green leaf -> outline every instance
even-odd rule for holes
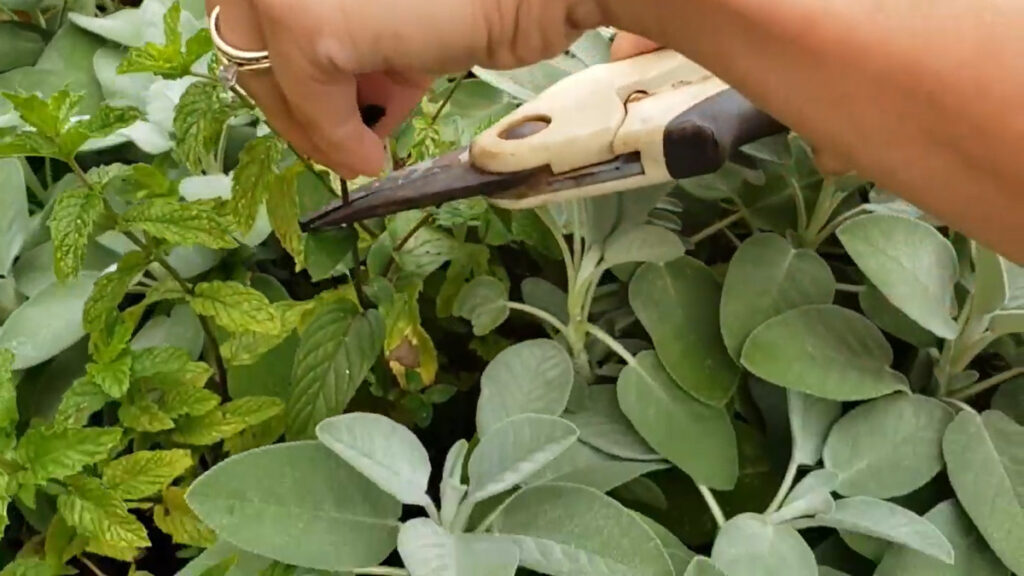
[[[45,362],[67,349],[80,340],[85,334],[81,321],[84,305],[99,274],[92,272],[83,272],[75,279],[66,283],[53,282],[22,305],[0,327],[0,348],[7,348],[15,354],[14,370],[23,370]]]
[[[760,515],[745,513],[732,518],[721,528],[712,548],[711,559],[728,576],[814,576],[819,574],[814,554],[799,534],[791,527],[784,525],[774,525]]]
[[[630,460],[647,461],[662,460],[662,456],[653,450],[634,428],[619,406],[616,387],[612,385],[592,385],[587,388],[586,402],[582,411],[566,413],[562,417],[577,427],[580,433],[580,441],[607,454]]]
[[[180,419],[172,435],[172,439],[183,444],[199,446],[206,446],[234,436],[247,428],[255,426],[272,418],[283,411],[285,405],[279,398],[253,397],[246,397],[225,404],[216,409],[197,416],[191,416]]]
[[[424,506],[431,506],[427,490],[431,469],[429,454],[414,434],[407,428],[382,415],[367,413],[351,413],[323,420],[316,427],[316,434],[319,441],[386,492],[405,504]]]
[[[88,188],[76,188],[60,195],[55,202],[53,211],[48,221],[54,248],[55,272],[59,281],[67,281],[75,278],[79,275],[85,256],[85,251],[95,226],[105,212],[103,197]]]
[[[712,561],[703,557],[697,557],[689,565],[685,572],[685,573],[680,576],[727,576],[720,569],[716,567]],[[677,575],[679,572],[677,569]]]
[[[995,336],[1000,336],[1024,333],[1024,311],[1020,310],[999,312],[990,316],[989,327],[990,332]]]
[[[13,433],[13,429],[19,420],[16,386],[14,381],[12,368],[15,360],[14,354],[6,349],[0,349],[0,434]]]
[[[607,268],[624,264],[638,262],[662,264],[684,257],[686,250],[681,240],[677,235],[662,227],[650,225],[642,225],[637,227],[620,228],[609,237],[605,243],[602,265]]]
[[[123,397],[128,391],[130,383],[132,356],[124,355],[112,361],[101,363],[91,363],[87,365],[87,375],[109,397],[116,399]]]
[[[170,536],[176,544],[205,548],[213,546],[217,543],[217,535],[209,526],[205,525],[191,509],[186,501],[184,489],[172,486],[164,490],[162,502],[153,507],[153,521],[161,531]]]
[[[62,567],[56,566],[52,563],[46,560],[37,558],[24,557],[22,558],[16,558],[4,567],[0,572],[0,576],[60,576],[64,573]]]
[[[974,287],[971,314],[972,321],[983,322],[985,317],[1002,309],[1009,299],[1009,287],[1006,264],[998,254],[978,244],[973,244],[974,273]]]
[[[27,482],[40,483],[52,479],[62,479],[77,473],[87,466],[105,460],[120,443],[122,432],[121,428],[89,428],[71,429],[31,428],[21,439],[17,448],[18,459],[26,468]]]
[[[138,276],[144,272],[150,262],[149,258],[140,251],[131,251],[126,253],[119,263],[116,270],[103,275],[97,281],[85,305],[82,319],[85,330],[92,334],[99,333],[104,330],[112,323],[117,314],[119,305]]]
[[[238,230],[247,231],[253,227],[260,208],[269,196],[274,176],[284,150],[283,142],[275,134],[269,134],[248,141],[239,154],[239,163],[232,176],[232,191],[229,206]]]
[[[35,93],[18,93],[4,92],[3,96],[8,100],[24,122],[48,139],[58,140],[69,124],[84,96],[78,92],[73,92],[65,88],[54,92],[48,99],[44,99]]]
[[[173,429],[175,424],[172,418],[163,412],[157,404],[147,398],[131,400],[122,404],[118,410],[118,417],[123,425],[130,429],[142,432],[159,432]]]
[[[619,405],[634,427],[650,446],[701,484],[719,490],[730,490],[735,486],[739,471],[736,435],[728,414],[724,410],[700,402],[678,387],[653,352],[647,351],[638,355],[636,365],[627,366],[619,376],[617,388]]]
[[[24,246],[26,239],[30,236],[33,226],[32,220],[30,219],[26,184],[21,164],[17,159],[0,159],[0,189],[5,190],[0,196],[0,276],[9,276],[12,265]]]
[[[917,395],[896,394],[860,405],[845,415],[833,426],[824,449],[824,467],[839,474],[838,493],[848,496],[870,496],[878,498],[890,498],[908,494],[924,485],[943,469],[942,438],[954,415],[951,409],[935,399]]]
[[[172,450],[142,451],[133,453],[113,461],[103,467],[103,483],[117,496],[125,500],[135,500],[145,498],[161,492],[173,481],[190,469],[193,465],[191,453],[187,450],[176,449]]]
[[[143,117],[141,111],[133,107],[115,107],[105,103],[97,111],[84,120],[73,124],[59,136],[58,146],[63,157],[68,158],[73,157],[89,140],[106,138],[118,131],[133,125]]]
[[[667,554],[677,576],[683,576],[688,567],[696,559],[696,555],[681,542],[674,534],[664,527],[651,519],[638,513],[633,513],[651,530],[661,543]]]
[[[831,304],[835,296],[836,282],[828,264],[812,250],[795,250],[782,236],[766,233],[753,236],[744,243],[731,260],[723,287],[720,313],[722,335],[732,357],[739,360],[746,340],[763,323],[786,312],[803,306]]]
[[[6,21],[0,24],[0,73],[4,73],[17,68],[33,66],[45,48],[48,34],[36,27],[21,22]],[[17,9],[17,5],[22,3],[6,1],[3,5],[8,8]],[[38,9],[38,6],[32,6],[32,10]]]
[[[594,576],[670,576],[674,573],[667,554],[655,535],[635,514],[612,499],[593,489],[565,484],[542,484],[524,489],[508,499],[496,515],[490,530],[518,547],[521,567],[553,576],[571,576],[585,573]]]
[[[524,341],[503,350],[487,365],[480,378],[480,396],[477,406],[476,423],[479,434],[483,436],[505,421],[522,414],[534,414],[558,416],[565,410],[571,392],[574,376],[572,362],[567,352],[553,340],[541,339]]]
[[[757,376],[776,385],[831,400],[850,401],[870,399],[908,388],[904,375],[890,369],[894,354],[883,334],[869,320],[847,309],[830,305],[813,305],[799,308],[773,318],[754,331],[744,347],[741,360],[744,366]]]
[[[472,321],[474,335],[483,336],[493,331],[505,321],[509,315],[508,298],[508,291],[505,285],[495,278],[487,276],[482,276],[474,279],[461,290],[454,304],[453,312],[456,316]]]
[[[226,124],[241,110],[240,105],[231,102],[220,85],[214,82],[200,81],[189,85],[180,98],[174,110],[173,127],[176,136],[175,153],[181,162],[193,173],[200,173],[212,160],[218,149]]]
[[[175,1],[164,14],[164,44],[149,42],[137,47],[131,47],[117,69],[118,74],[143,73],[152,73],[165,79],[174,80],[189,75],[192,67],[199,59],[213,48],[211,37],[208,30],[203,29],[188,39],[186,49],[182,49],[182,34],[180,29],[181,13],[181,4]]]
[[[234,333],[250,331],[259,333],[276,334],[281,332],[282,326],[281,314],[261,292],[233,281],[211,281],[195,285],[194,296],[190,298],[190,304],[197,314],[211,318],[227,331]]]
[[[997,556],[1013,573],[1024,573],[1024,549],[1019,545],[1024,539],[1024,470],[1020,463],[1020,447],[1024,441],[1024,429],[999,412],[989,411],[981,415],[967,410],[959,414],[947,430],[943,440],[943,451],[951,484],[961,505]]]
[[[831,514],[815,516],[814,524],[866,535],[902,545],[928,555],[947,564],[952,564],[954,559],[954,549],[939,530],[925,519],[904,508],[886,501],[868,497],[860,496],[838,500]]]
[[[82,476],[76,476],[65,479],[69,491],[57,498],[57,508],[62,517],[80,534],[109,545],[129,547],[147,547],[151,544],[144,526],[129,512],[125,503],[105,487],[98,479]]]
[[[221,561],[203,571],[201,576],[227,576],[235,566],[237,562],[237,556],[232,556]]]
[[[394,255],[401,270],[413,277],[424,278],[455,257],[461,249],[461,244],[450,235],[433,226],[425,225],[412,235],[401,249],[396,251]],[[397,215],[389,222],[387,235],[392,246],[398,246],[399,242],[414,229],[423,216],[415,211],[408,212]]]
[[[567,295],[562,289],[543,279],[530,276],[521,282],[521,296],[524,303],[545,311],[551,314],[565,324],[569,324]]]
[[[954,286],[959,276],[959,265],[954,248],[935,228],[919,220],[886,214],[873,214],[852,219],[837,230],[837,236],[850,256],[867,277],[894,305],[919,324],[941,338],[954,339],[959,333],[959,328],[951,313],[954,302]]]
[[[354,228],[347,227],[336,230],[320,231],[312,231],[306,235],[304,251],[306,267],[313,281],[318,282],[331,277],[342,274],[355,267],[358,260],[358,233]]]
[[[787,394],[788,411],[792,437],[792,451],[793,459],[797,464],[810,466],[816,465],[821,458],[825,443],[833,426],[842,414],[842,404],[789,390]]]
[[[147,234],[174,244],[188,246],[199,245],[214,249],[224,249],[237,247],[237,243],[229,233],[230,227],[223,216],[203,202],[180,202],[176,200],[159,198],[142,202],[131,207],[121,215],[119,228],[123,231],[134,229],[141,230]]]
[[[1018,377],[1004,383],[999,387],[992,399],[991,405],[992,409],[1001,411],[1013,419],[1019,424],[1024,425],[1024,376],[1018,376]]]
[[[936,336],[913,320],[896,307],[874,286],[869,284],[858,296],[860,306],[866,316],[880,328],[886,332],[904,341],[924,349],[935,346],[937,342]]]
[[[63,395],[54,418],[54,424],[59,427],[84,427],[90,416],[101,409],[112,400],[98,385],[87,378],[80,378],[74,382],[70,388]]]
[[[431,520],[424,518],[416,518],[403,524],[398,536],[397,546],[405,566],[411,576],[514,576],[518,565],[519,553],[515,546],[498,538],[473,534],[451,534]]]
[[[223,538],[245,550],[288,564],[317,569],[339,571],[377,565],[387,557],[395,547],[399,528],[400,503],[318,442],[297,442],[255,449],[223,461],[197,480],[188,491],[187,501],[199,517]],[[267,470],[273,471],[273,481],[267,482]]]
[[[271,225],[282,246],[295,260],[299,270],[304,266],[304,237],[299,225],[300,218],[298,198],[296,188],[298,173],[296,169],[303,169],[302,164],[293,164],[291,168],[280,174],[273,179],[266,205]]]
[[[988,547],[981,535],[955,500],[947,500],[934,508],[925,515],[924,519],[937,528],[952,546],[954,553],[954,564],[949,564],[908,547],[890,547],[878,567],[875,576],[1008,576],[1008,570]]]
[[[503,422],[485,434],[471,456],[468,467],[470,481],[468,498],[473,502],[481,502],[521,483],[555,459],[578,439],[578,431],[572,424],[553,416],[534,414],[522,414]]]
[[[720,406],[729,400],[738,384],[741,371],[729,355],[722,340],[718,316],[721,288],[712,271],[696,259],[686,256],[664,264],[645,264],[636,273],[629,286],[629,301],[639,320],[651,336],[658,355],[670,375],[682,388],[701,401]]]
[[[377,310],[360,313],[354,304],[346,300],[327,303],[319,308],[303,333],[295,361],[293,376],[294,385],[287,407],[288,420],[287,437],[291,440],[314,437],[316,425],[322,420],[342,413],[364,380],[383,349],[385,330],[383,318]]]

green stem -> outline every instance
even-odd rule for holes
[[[639,369],[639,365],[637,359],[623,346],[612,336],[594,324],[588,323],[586,326],[586,331],[607,346],[624,360],[629,365]],[[640,370],[646,378],[647,376],[646,372]]]
[[[554,237],[562,254],[565,265],[567,277],[567,286],[575,286],[577,274],[573,256],[558,225],[550,211],[545,207],[536,209],[536,212],[541,219],[548,228]]]
[[[523,312],[531,315],[549,324],[555,328],[568,338],[571,338],[569,328],[553,315],[545,311],[530,305],[509,300],[506,304],[509,309]]]
[[[798,229],[802,234],[806,233],[808,226],[808,217],[802,189],[799,183],[796,179],[790,179],[791,188],[796,206],[798,221]]]
[[[816,247],[820,245],[835,232],[841,225],[861,212],[867,210],[866,205],[861,205],[842,214],[833,220],[829,225],[825,226],[822,230],[814,239],[812,245]]]
[[[97,576],[106,576],[105,573],[83,555],[79,555],[78,558],[85,566]]]
[[[718,527],[721,528],[726,522],[725,516],[717,500],[709,489],[705,486],[697,484],[698,490],[706,502],[715,520]]]
[[[967,400],[983,392],[1019,376],[1024,375],[1024,367],[1019,367],[1007,371],[980,382],[974,384],[949,396],[951,399],[963,401]]]
[[[866,291],[867,286],[840,283],[836,283],[836,289],[841,292],[856,293],[860,293]]]
[[[765,512],[765,515],[769,515],[779,510],[792,488],[798,469],[799,464],[795,457],[791,457],[781,485],[776,495]]]
[[[399,241],[394,247],[392,251],[393,257],[388,263],[382,275],[387,278],[397,260],[397,255],[411,240],[418,232],[432,221],[432,215],[428,213],[423,215],[420,219]]]
[[[843,199],[844,195],[836,193],[835,179],[830,177],[826,177],[823,182],[822,189],[806,229],[801,236],[806,244],[813,243],[821,231],[827,224],[833,212]]]
[[[689,239],[695,244],[730,226],[744,218],[744,211],[739,211],[699,232]]]
[[[401,568],[397,568],[380,566],[380,567],[367,568],[357,569],[352,573],[358,576],[362,575],[367,576],[409,576],[410,573],[406,570]]]

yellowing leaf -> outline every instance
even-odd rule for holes
[[[81,534],[105,544],[124,547],[145,547],[151,545],[145,527],[129,512],[125,503],[111,492],[98,479],[82,476],[75,476],[66,479],[68,492],[58,497],[57,504],[58,511],[65,520]]]
[[[170,417],[175,418],[182,416],[200,416],[211,411],[220,404],[220,397],[215,393],[204,388],[198,388],[185,385],[176,385],[161,388],[162,395],[158,404],[159,409]]]
[[[133,229],[142,231],[156,238],[180,245],[200,245],[215,249],[224,249],[237,247],[237,243],[229,233],[230,227],[225,218],[207,204],[200,202],[180,202],[168,199],[153,199],[133,206],[121,215],[120,229],[124,231]]]
[[[108,363],[90,363],[87,367],[87,373],[90,379],[107,395],[116,399],[121,398],[128,391],[130,384],[132,357],[128,355],[124,355]]]
[[[165,489],[170,483],[183,474],[193,465],[191,453],[183,448],[173,450],[151,451],[136,452],[113,461],[106,465],[103,470],[103,482],[115,495],[125,500],[134,500],[148,497]]]
[[[206,446],[234,436],[247,428],[261,423],[281,413],[284,408],[283,402],[277,398],[261,397],[247,397],[227,403],[214,410],[197,417],[188,417],[181,419],[172,435],[174,441],[187,445]]]
[[[88,378],[82,378],[75,381],[62,398],[54,419],[54,424],[59,427],[68,427],[75,428],[84,426],[91,415],[103,408],[112,398],[103,391],[100,386]]]
[[[182,95],[175,109],[173,126],[176,137],[175,153],[179,160],[194,173],[200,173],[209,164],[220,145],[221,138],[226,124],[241,108],[237,103],[233,103],[220,85],[214,82],[200,81],[190,85]]]
[[[153,347],[133,351],[132,377],[136,379],[141,379],[151,377],[170,372],[176,372],[181,370],[191,362],[191,358],[186,350],[173,347]]]
[[[162,504],[158,504],[154,509],[154,521],[159,529],[170,536],[175,543],[183,545],[201,547],[209,547],[216,543],[217,539],[215,532],[204,524],[194,513],[188,505],[185,499],[185,490],[175,487],[170,487],[164,491]]]
[[[238,165],[233,174],[231,199],[229,206],[237,227],[242,232],[247,233],[252,227],[256,219],[260,207],[270,194],[271,185],[284,148],[281,140],[272,134],[250,140],[240,152]]]
[[[63,430],[50,428],[31,428],[22,438],[18,445],[17,452],[18,459],[26,468],[26,482],[37,483],[52,479],[61,479],[79,472],[86,466],[102,461],[109,457],[112,450],[119,445],[122,434],[121,428],[76,428]]]
[[[295,168],[302,168],[302,164],[293,164],[291,168],[274,177],[267,201],[268,216],[273,229],[281,244],[296,262],[296,270],[301,270],[304,266],[304,239],[299,224],[300,214],[296,187],[298,172]]]
[[[161,411],[159,406],[147,398],[132,400],[121,405],[118,411],[118,418],[125,427],[142,432],[157,432],[174,429],[174,419]]]
[[[195,294],[190,300],[193,309],[200,315],[213,318],[221,327],[230,332],[242,332],[249,331],[276,334],[281,332],[282,328],[281,314],[271,304],[266,296],[256,290],[236,282],[212,281],[199,284],[195,287]]]
[[[145,270],[149,263],[149,258],[140,251],[131,251],[126,254],[119,263],[117,269],[99,278],[94,286],[89,298],[86,302],[83,314],[83,326],[87,332],[93,334],[105,329],[113,320],[117,313],[118,306],[137,277]]]
[[[103,200],[99,195],[87,188],[76,188],[60,195],[55,202],[48,224],[53,242],[55,272],[58,280],[65,281],[77,278],[85,256],[85,251],[94,227],[105,211]]]

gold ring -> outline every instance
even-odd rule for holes
[[[212,40],[221,59],[235,65],[238,70],[263,69],[270,66],[270,56],[268,51],[248,51],[238,49],[230,45],[220,37],[218,27],[218,20],[221,6],[217,5],[211,13],[209,26]]]

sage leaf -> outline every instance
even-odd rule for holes
[[[548,312],[565,324],[569,324],[567,295],[562,289],[543,279],[534,277],[524,279],[521,285],[521,295],[523,303]]]
[[[1024,530],[1024,468],[1021,464],[1020,448],[1024,443],[1024,428],[1013,422],[1008,416],[996,411],[989,411],[981,415],[967,411],[960,413],[946,431],[943,441],[943,449],[950,481],[960,503],[994,552],[1013,573],[1024,573]]]
[[[340,300],[319,308],[302,334],[293,369],[293,387],[287,405],[287,437],[291,440],[315,436],[315,427],[322,420],[342,413],[368,374],[384,345],[385,329],[383,318],[376,309],[360,313],[352,301]]]
[[[868,284],[858,296],[860,306],[866,316],[880,328],[886,332],[904,341],[924,349],[935,346],[937,341],[936,336],[913,320],[890,302],[886,298],[875,286]]]
[[[813,251],[805,249],[796,250],[781,236],[769,233],[754,235],[744,242],[730,262],[723,288],[720,314],[722,335],[732,358],[739,360],[745,343],[750,334],[763,323],[783,313],[803,306],[832,304],[835,295],[836,281],[827,263]]]
[[[1024,310],[1002,311],[991,315],[989,322],[989,330],[993,336],[1001,336],[1024,333]]]
[[[671,532],[660,524],[649,518],[638,513],[633,513],[651,530],[661,543],[667,554],[674,570],[677,576],[682,576],[691,564],[695,561],[696,557],[695,553],[688,548]]]
[[[786,525],[774,525],[761,515],[745,513],[732,518],[721,528],[712,548],[711,559],[727,576],[817,576],[818,570],[814,554],[800,535],[792,528]]]
[[[432,467],[427,451],[413,433],[407,428],[382,415],[367,413],[351,413],[323,420],[316,427],[316,436],[322,443],[381,488],[405,504],[425,506],[431,504],[426,492]]]
[[[840,401],[854,401],[875,398],[899,390],[905,390],[908,385],[905,377],[891,368],[893,351],[883,335],[868,319],[847,309],[831,305],[813,305],[792,310],[768,321],[752,333],[743,349],[742,364],[755,375],[773,384],[822,398]]]
[[[0,348],[6,348],[15,354],[14,370],[23,370],[45,362],[69,348],[86,334],[82,326],[82,316],[85,304],[100,274],[92,272],[81,272],[77,278],[66,283],[54,282],[31,298],[12,313],[0,328]]]
[[[727,576],[709,559],[702,557],[696,557],[693,561],[681,576]],[[677,569],[677,574],[680,572]]]
[[[702,403],[676,385],[653,351],[645,351],[638,356],[636,364],[624,368],[618,379],[617,390],[620,407],[633,426],[652,448],[701,484],[719,490],[731,490],[735,485],[739,475],[738,450],[735,430],[725,410]]]
[[[1014,420],[1019,424],[1024,425],[1024,376],[1019,376],[1002,384],[998,389],[992,399],[991,405],[992,409],[1001,411]]]
[[[853,532],[896,543],[918,551],[948,564],[952,564],[954,559],[953,548],[939,530],[925,519],[904,508],[886,501],[868,497],[859,496],[838,500],[831,514],[815,516],[815,524]]]
[[[474,502],[479,502],[513,487],[527,479],[556,458],[578,439],[579,432],[573,425],[558,417],[535,414],[522,414],[503,422],[483,436],[469,460],[468,471],[470,480],[468,498]]]
[[[919,220],[887,214],[871,214],[853,219],[842,225],[836,233],[849,255],[868,278],[893,304],[922,326],[941,338],[954,339],[959,333],[959,327],[951,315],[951,307],[954,301],[954,286],[959,276],[959,263],[953,246],[932,226]]]
[[[492,536],[469,534],[451,534],[427,518],[417,518],[403,523],[398,538],[398,550],[411,576],[514,576],[518,567],[519,551],[513,544]]]
[[[975,272],[973,297],[971,307],[971,315],[972,321],[981,322],[987,316],[1003,308],[1009,298],[1009,285],[1005,263],[999,255],[992,251],[975,243],[973,247]]]
[[[838,533],[840,538],[849,548],[875,564],[879,563],[889,549],[895,546],[886,540],[879,538],[845,530],[839,530]],[[826,514],[832,510],[821,513]],[[833,500],[833,510],[835,504]]]
[[[440,500],[441,504],[440,517],[442,525],[447,528],[452,525],[459,506],[462,502],[468,489],[463,482],[463,476],[466,456],[470,445],[465,439],[461,439],[450,447],[444,464],[440,489]]]
[[[701,401],[718,406],[724,405],[731,397],[739,381],[740,369],[729,355],[721,335],[718,314],[721,296],[721,287],[711,270],[702,263],[687,256],[662,264],[647,263],[637,271],[629,285],[629,301],[639,320],[651,337],[658,356],[673,379],[686,391]]]
[[[469,320],[473,326],[473,333],[477,336],[483,336],[493,331],[505,321],[509,313],[507,287],[494,277],[481,276],[474,279],[461,290],[454,304],[453,312],[456,316]]]
[[[835,472],[825,469],[818,469],[809,473],[794,486],[783,502],[783,508],[790,506],[803,499],[816,497],[814,495],[824,494],[828,495],[834,491],[839,481],[839,476]]]
[[[652,225],[642,225],[634,227],[620,228],[605,241],[602,266],[608,268],[619,265],[637,262],[647,262],[660,264],[675,260],[685,255],[686,250],[680,237],[665,228]]]
[[[873,576],[1010,576],[1009,570],[1003,565],[987,545],[985,541],[958,503],[954,500],[948,500],[935,507],[925,515],[924,519],[936,527],[951,544],[954,551],[954,564],[948,564],[910,548],[890,546]]]
[[[523,414],[535,414],[558,416],[565,410],[572,388],[574,374],[571,360],[567,352],[553,340],[542,339],[524,341],[503,350],[490,362],[481,375],[480,392],[476,416],[478,433],[483,437],[501,423],[515,416]]]
[[[31,231],[31,220],[29,216],[27,191],[21,164],[16,158],[0,159],[0,190],[4,190],[0,197],[0,276],[8,276],[14,261],[21,251],[24,243]]]
[[[952,410],[939,401],[920,395],[895,394],[860,405],[841,418],[833,427],[825,446],[823,457],[825,466],[839,475],[838,492],[846,496],[870,496],[878,498],[889,498],[905,495],[923,486],[943,469],[942,438],[954,415]]]
[[[830,430],[842,413],[842,403],[826,400],[791,390],[787,390],[789,420],[792,433],[792,458],[799,465],[816,465],[821,458],[823,449]]]
[[[497,513],[490,530],[518,547],[521,567],[553,576],[574,576],[585,573],[592,576],[670,576],[674,573],[667,554],[656,536],[635,514],[614,500],[595,490],[583,487],[563,484],[542,484],[524,489],[510,498]]]
[[[367,478],[318,442],[304,441],[259,448],[228,458],[212,468],[192,484],[187,494],[187,502],[203,522],[215,530],[220,537],[244,550],[292,565],[322,570],[339,571],[377,565],[391,553],[397,541],[401,503],[375,485]],[[273,481],[268,481],[267,470],[274,471]]]
[[[619,407],[616,387],[612,385],[593,385],[588,388],[584,412],[567,413],[562,416],[579,430],[581,441],[603,452],[623,459],[646,461],[657,461],[663,458],[654,450],[633,427],[629,420]]]

